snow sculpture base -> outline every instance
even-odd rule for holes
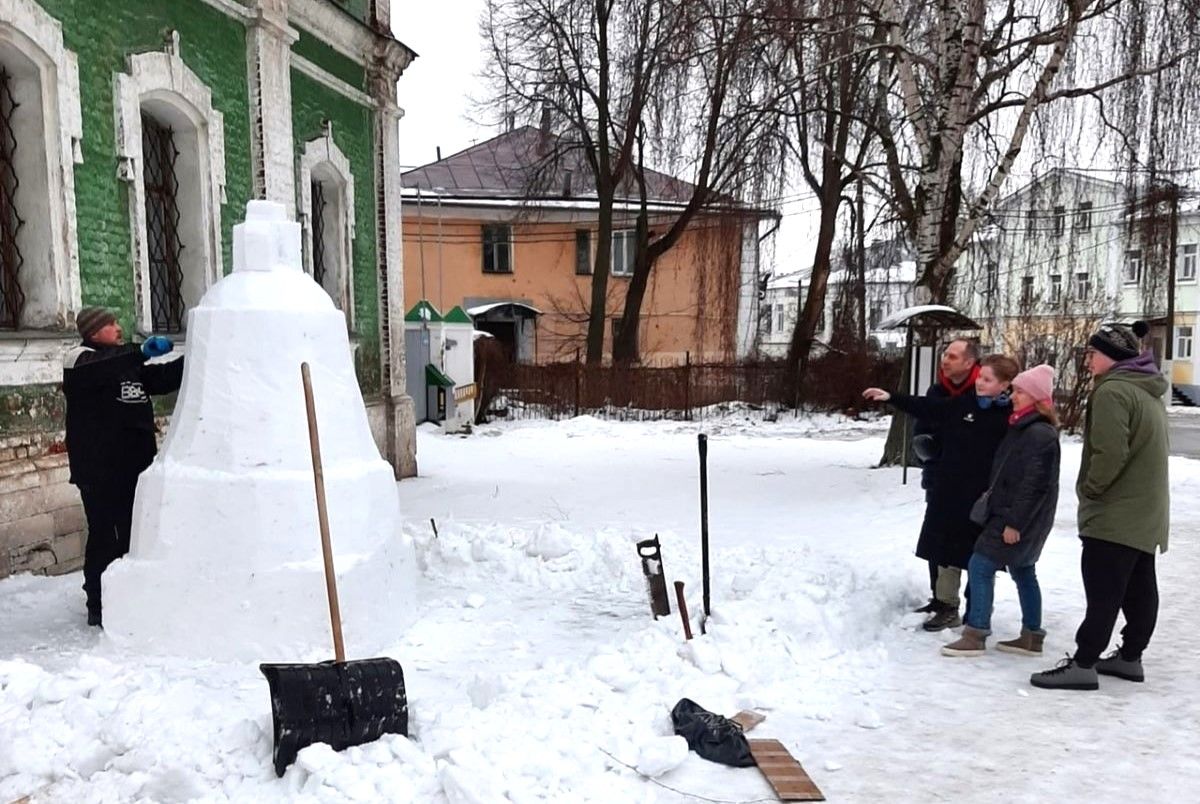
[[[105,632],[119,644],[154,653],[248,661],[308,660],[333,656],[325,587],[300,366],[306,360],[311,366],[342,615],[348,654],[363,658],[394,642],[409,622],[416,572],[412,542],[403,536],[394,471],[380,456],[372,437],[354,370],[345,319],[322,288],[300,269],[300,225],[286,221],[282,205],[251,201],[245,222],[234,231],[234,272],[213,286],[189,315],[184,380],[163,450],[138,481],[130,556],[107,569],[103,581]]]

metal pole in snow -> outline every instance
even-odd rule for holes
[[[707,456],[707,435],[702,433],[697,436],[700,461],[701,528],[701,532],[703,595],[703,607],[706,619],[710,614],[710,578],[708,524]],[[706,623],[702,623],[701,632],[706,634]]]

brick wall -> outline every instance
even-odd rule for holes
[[[83,127],[83,163],[75,166],[81,283],[84,304],[102,304],[120,311],[122,324],[132,332],[134,300],[127,189],[117,177],[114,120],[113,74],[125,70],[125,57],[131,53],[162,50],[165,32],[173,28],[180,33],[181,58],[211,90],[213,107],[224,115],[226,160],[226,204],[222,211],[224,271],[231,270],[233,224],[240,222],[251,193],[251,167],[245,29],[242,23],[197,0],[38,0],[44,9],[62,23],[64,44],[78,56]]]
[[[365,395],[377,394],[380,390],[379,333],[379,306],[376,261],[374,149],[374,128],[372,111],[294,70],[292,75],[293,133],[296,153],[303,153],[305,143],[321,135],[323,120],[331,121],[334,140],[349,162],[355,182],[355,235],[353,243],[353,285],[355,304],[355,327],[358,344],[355,355],[357,377]]]
[[[23,571],[58,573],[68,572],[81,567],[86,526],[78,490],[68,483],[67,455],[62,450],[61,433],[38,433],[0,438],[0,577]]]

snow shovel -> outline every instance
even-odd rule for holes
[[[301,368],[306,405],[322,549],[335,655],[335,660],[316,664],[259,664],[268,682],[271,694],[274,735],[274,769],[281,777],[303,747],[322,741],[336,750],[373,741],[386,733],[407,735],[408,709],[402,668],[397,661],[386,657],[346,662],[329,530],[318,432],[308,363],[302,363]]]

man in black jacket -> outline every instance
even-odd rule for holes
[[[925,491],[926,510],[918,541],[917,556],[927,559],[931,590],[929,602],[915,611],[932,614],[927,623],[930,630],[941,630],[948,627],[956,627],[959,622],[959,590],[962,572],[953,566],[941,566],[932,545],[941,542],[945,516],[941,513],[946,498],[953,493],[953,478],[961,467],[938,465],[944,446],[944,433],[938,423],[917,418],[914,427],[914,451],[922,462],[922,487]],[[974,342],[966,339],[956,339],[947,344],[940,357],[938,377],[926,392],[927,398],[946,399],[975,395],[974,387],[979,371],[979,348]],[[939,477],[944,474],[949,476],[939,485]]]
[[[122,330],[114,315],[104,308],[88,307],[79,312],[76,321],[83,342],[64,357],[63,390],[66,397],[66,444],[72,483],[79,488],[88,525],[84,565],[84,589],[87,595],[88,625],[102,625],[101,576],[109,564],[129,551],[134,497],[138,476],[152,462],[157,450],[153,406],[149,395],[172,393],[182,382],[183,359],[148,364],[147,359],[171,352],[171,341],[158,335],[148,339],[140,346],[124,343]]]

